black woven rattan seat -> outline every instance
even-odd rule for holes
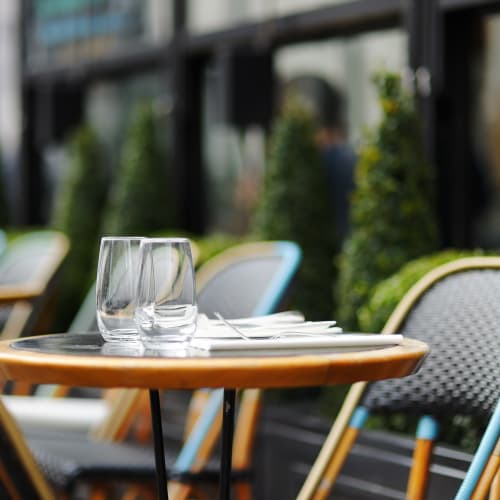
[[[471,415],[485,419],[490,417],[500,393],[500,270],[469,270],[447,276],[432,286],[412,309],[399,331],[406,336],[422,340],[431,346],[431,351],[419,373],[407,378],[382,381],[370,384],[362,404],[373,411],[383,411],[432,414],[438,416],[454,414]]]

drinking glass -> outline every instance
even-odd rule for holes
[[[141,237],[103,237],[101,240],[97,273],[96,290],[97,321],[99,330],[105,341],[138,341],[139,337],[134,318],[135,302],[135,296],[137,285],[137,276],[139,252]]]
[[[148,347],[174,350],[187,346],[196,328],[197,311],[194,268],[189,240],[185,238],[148,238],[141,241],[136,301],[135,318],[141,341]]]

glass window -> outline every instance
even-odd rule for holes
[[[25,32],[27,51],[27,61],[30,66],[39,66],[49,63],[71,63],[81,59],[98,58],[122,50],[129,49],[132,45],[158,43],[167,39],[172,34],[172,0],[32,0],[28,5]]]
[[[471,170],[469,177],[473,182],[469,183],[469,202],[473,204],[472,208],[473,222],[473,245],[487,248],[500,248],[500,242],[500,60],[500,15],[494,15],[484,19],[481,39],[483,44],[473,65],[471,77],[474,83],[470,86],[476,91],[470,102],[470,111],[472,118],[471,136],[472,148],[472,157],[468,166]]]
[[[188,27],[191,32],[198,33],[223,29],[242,23],[267,19],[278,16],[286,15],[342,3],[347,3],[354,0],[276,0],[272,1],[266,0],[209,0],[189,0],[188,7]]]
[[[386,70],[401,72],[407,64],[407,37],[400,29],[394,29],[291,46],[279,50],[275,58],[275,66],[282,93],[293,92],[309,105],[316,117],[319,125],[316,137],[330,185],[332,209],[335,215],[336,238],[340,243],[349,233],[349,196],[354,187],[354,174],[357,161],[357,150],[365,128],[373,125],[379,121],[381,113],[372,78],[377,71]]]
[[[265,161],[265,133],[264,128],[256,125],[239,128],[227,122],[224,116],[224,94],[220,69],[214,64],[209,64],[205,70],[203,91],[202,152],[204,165],[207,175],[208,220],[207,229],[211,231],[221,231],[237,234],[243,234],[248,230],[260,190],[260,183]]]
[[[171,121],[172,100],[167,79],[163,73],[146,73],[118,81],[99,81],[92,84],[87,91],[85,98],[85,122],[95,131],[100,143],[107,168],[112,172],[118,166],[125,138],[131,123],[135,106],[142,101],[152,102],[157,120],[157,143],[162,153],[162,158],[168,159],[172,144]],[[42,169],[44,177],[48,180],[49,189],[44,190],[43,209],[47,218],[52,209],[53,198],[64,175],[68,164],[68,142],[54,142],[45,146],[42,152],[43,164]]]
[[[407,66],[407,38],[405,33],[398,29],[393,29],[344,38],[299,44],[279,50],[275,58],[277,75],[283,85],[301,76],[313,76],[322,80],[340,94],[343,104],[343,119],[346,123],[348,139],[355,145],[359,140],[364,127],[375,124],[380,117],[380,110],[371,80],[375,72],[382,69],[401,71]]]
[[[379,107],[371,80],[375,71],[382,68],[400,71],[407,65],[407,38],[401,30],[393,29],[344,38],[298,44],[280,49],[274,55],[274,72],[281,86],[291,83],[308,86],[311,81],[323,88],[328,87],[338,97],[342,128],[342,140],[345,145],[345,153],[350,166],[355,160],[354,151],[365,126],[375,123],[379,118]],[[262,176],[265,167],[266,133],[264,127],[254,126],[238,127],[228,121],[224,115],[225,101],[224,80],[218,67],[215,62],[207,67],[204,76],[203,115],[203,160],[208,182],[208,229],[244,233],[249,227],[260,193]]]

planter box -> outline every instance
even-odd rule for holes
[[[290,405],[278,407],[266,406],[262,416],[255,451],[255,467],[254,498],[259,500],[276,499],[282,500],[295,499],[310,469],[329,430],[330,422],[311,414],[314,408],[307,412],[303,408],[295,409]],[[348,499],[372,500],[383,499],[405,499],[405,489],[413,452],[413,440],[381,431],[365,431],[353,449],[331,496],[337,500]],[[471,455],[449,447],[437,446],[435,449],[427,500],[440,500],[454,497],[471,460]]]

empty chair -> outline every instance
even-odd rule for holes
[[[0,324],[2,329],[1,338],[14,338],[31,333],[44,314],[48,312],[47,305],[50,299],[62,265],[69,250],[69,241],[64,234],[54,231],[34,231],[18,237],[8,244],[0,256]]]
[[[455,500],[480,500],[486,497],[491,486],[491,498],[494,499],[500,498],[500,398],[494,413],[487,427],[464,480],[461,485]],[[497,477],[496,483],[494,483],[495,474]]]
[[[455,414],[468,415],[487,421],[492,414],[500,393],[500,310],[497,306],[500,289],[500,258],[494,257],[462,259],[440,266],[421,279],[403,298],[384,328],[384,333],[402,333],[430,344],[431,352],[419,373],[410,377],[366,384],[360,382],[352,387],[325,443],[298,496],[300,500],[326,498],[330,491],[353,444],[370,414],[395,412],[421,416],[417,431],[417,439],[407,489],[408,498],[417,499],[424,498],[427,486],[429,462],[431,458],[433,445],[439,434],[439,421],[443,417]]]

